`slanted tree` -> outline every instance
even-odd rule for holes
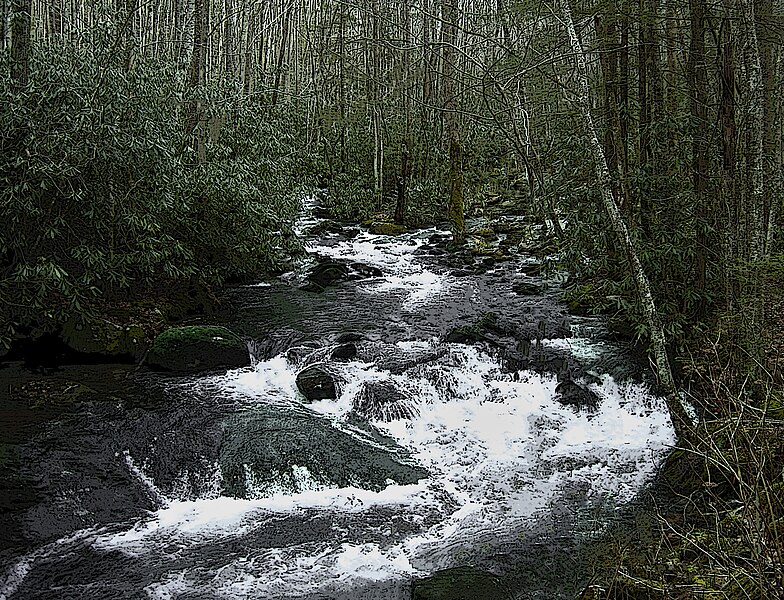
[[[667,355],[665,334],[657,310],[648,278],[643,268],[629,232],[613,193],[613,186],[605,155],[595,127],[592,112],[587,63],[584,51],[575,29],[569,0],[561,0],[564,22],[571,47],[576,59],[578,88],[575,97],[575,101],[588,142],[588,147],[594,163],[595,175],[604,206],[611,222],[612,227],[624,252],[637,287],[638,297],[649,327],[658,378],[663,389],[675,431],[679,439],[685,441],[691,439],[693,434],[693,426],[677,391]]]

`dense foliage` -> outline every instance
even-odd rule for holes
[[[0,311],[4,324],[0,343],[7,345],[20,327],[52,329],[67,318],[91,311],[96,303],[167,286],[167,282],[189,280],[211,283],[275,268],[297,246],[290,227],[299,205],[298,188],[306,178],[293,176],[292,153],[297,144],[295,120],[260,118],[258,109],[249,102],[236,103],[237,91],[227,84],[189,92],[181,68],[143,56],[126,69],[100,30],[77,46],[37,46],[31,58],[31,81],[23,90],[12,90],[7,64],[0,65],[0,120],[4,123],[0,152],[0,222]],[[183,105],[193,92],[204,95],[210,132],[205,163],[195,164],[183,132]]]

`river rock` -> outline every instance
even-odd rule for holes
[[[541,287],[533,283],[525,281],[520,281],[512,284],[512,289],[517,295],[533,296],[537,295],[541,293]]]
[[[323,292],[326,287],[337,285],[343,282],[383,276],[383,272],[377,267],[358,262],[337,261],[330,258],[325,258],[311,270],[307,277],[307,282],[299,289],[318,293]]]
[[[333,376],[323,368],[317,365],[312,365],[299,372],[296,379],[296,384],[298,389],[308,402],[310,402],[327,399],[337,399],[337,388]]]
[[[357,348],[355,344],[351,343],[346,343],[338,346],[333,349],[330,355],[330,359],[338,361],[345,361],[353,359],[357,356]]]
[[[311,227],[306,231],[309,236],[319,237],[328,233],[341,234],[344,230],[343,226],[334,221],[327,219]]]
[[[334,285],[342,281],[346,280],[349,274],[349,268],[347,264],[334,261],[325,261],[315,266],[308,275],[308,280],[317,284],[323,287]]]
[[[389,222],[373,222],[369,227],[370,233],[378,235],[393,236],[400,235],[406,231],[404,226]]]
[[[473,567],[458,567],[437,572],[428,578],[413,582],[412,600],[510,600],[516,596],[513,590],[507,585],[503,578]]]
[[[383,490],[393,481],[400,485],[412,484],[429,475],[427,469],[415,464],[408,451],[397,444],[395,440],[360,419],[352,423],[350,432],[343,431],[328,418],[309,411],[293,411],[287,407],[266,404],[257,409],[229,416],[223,423],[223,436],[220,446],[220,463],[225,494],[241,498],[252,498],[262,489],[278,490],[282,488],[291,493],[306,491],[313,480],[324,487],[345,487],[350,486],[377,491]]]
[[[338,336],[334,341],[339,344],[343,344],[351,342],[359,342],[365,340],[365,336],[361,333],[357,332],[344,332]]]
[[[402,419],[408,419],[416,417],[419,413],[412,397],[397,387],[390,381],[367,381],[363,386],[353,403],[353,408],[356,413],[365,418],[387,422]]]
[[[225,327],[217,326],[182,326],[170,328],[156,337],[147,355],[147,365],[154,369],[192,373],[220,368],[236,368],[250,365],[250,357],[246,342]]]
[[[577,410],[584,410],[593,411],[597,409],[600,403],[600,398],[592,391],[583,387],[571,380],[565,380],[558,384],[555,397],[556,401],[565,406],[569,406]]]

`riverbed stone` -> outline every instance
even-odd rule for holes
[[[566,379],[557,385],[555,400],[564,406],[568,406],[576,410],[584,410],[593,411],[597,409],[600,403],[600,398],[592,391],[582,386],[571,380]]]
[[[415,581],[412,588],[412,600],[509,600],[514,597],[513,591],[506,585],[503,578],[473,567],[458,567],[441,571],[425,579]]]
[[[246,342],[225,327],[219,326],[181,326],[168,329],[156,337],[147,355],[147,365],[154,369],[187,373],[193,373],[221,368],[238,368],[250,365],[250,358]]]
[[[405,226],[389,222],[373,222],[369,227],[370,233],[378,235],[393,236],[402,235],[405,231]]]
[[[345,361],[353,359],[357,356],[357,346],[353,343],[346,343],[338,346],[333,349],[330,355],[330,359],[338,361]]]
[[[353,409],[359,415],[368,419],[387,422],[402,419],[410,419],[416,417],[419,413],[412,397],[396,386],[390,381],[366,381],[353,403]]]
[[[534,283],[525,281],[520,281],[512,284],[512,289],[517,295],[531,296],[539,295],[542,291],[540,286]]]
[[[311,365],[298,373],[296,380],[296,384],[298,389],[308,402],[310,402],[327,399],[336,399],[338,394],[336,384],[332,375],[322,367],[317,365]]]

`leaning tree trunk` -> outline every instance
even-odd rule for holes
[[[613,195],[612,184],[605,156],[594,125],[592,113],[585,54],[575,30],[569,0],[562,0],[564,19],[571,46],[577,61],[579,88],[576,101],[587,135],[589,148],[594,160],[596,173],[603,202],[611,221],[612,226],[626,255],[631,271],[636,283],[640,301],[650,329],[658,379],[664,391],[667,404],[677,436],[681,440],[691,439],[693,427],[676,388],[667,356],[664,332],[657,311],[648,279],[644,271],[617,203]]]

